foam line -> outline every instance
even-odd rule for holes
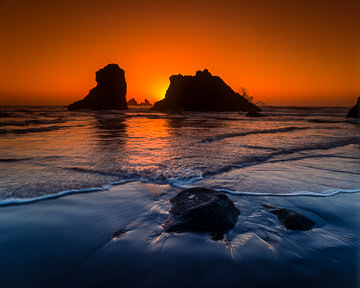
[[[123,180],[111,183],[110,185],[106,185],[100,188],[101,187],[97,187],[75,190],[69,190],[60,192],[53,194],[47,195],[31,198],[15,198],[5,199],[0,201],[0,207],[7,206],[18,205],[22,205],[29,204],[41,201],[59,198],[62,197],[73,194],[84,193],[88,193],[104,191],[109,190],[111,186],[114,186],[123,184],[131,182],[138,181],[135,179],[131,179],[127,180]]]
[[[352,193],[360,193],[360,189],[351,189],[353,190],[342,189],[338,190],[334,189],[327,190],[321,193],[317,192],[306,191],[302,191],[291,193],[255,193],[251,192],[235,191],[227,189],[214,189],[220,192],[222,192],[233,195],[244,196],[265,196],[286,197],[304,196],[317,197],[329,197],[334,196],[338,194],[345,193],[343,194]]]

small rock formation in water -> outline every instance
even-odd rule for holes
[[[260,117],[265,117],[267,116],[263,114],[258,112],[259,111],[252,110],[254,111],[251,111],[247,112],[245,116],[250,117],[257,117],[255,118]]]
[[[226,195],[220,192],[211,189],[203,188],[193,188],[182,191],[170,200],[172,206],[170,210],[168,219],[164,222],[163,227],[166,232],[175,232],[202,231],[211,232],[214,240],[221,240],[224,233],[235,226],[238,216],[240,212]]]
[[[197,111],[262,111],[256,105],[250,102],[238,93],[235,93],[220,77],[211,75],[207,69],[203,71],[197,71],[195,76],[174,75],[170,77],[170,85],[166,93],[165,98],[155,103],[152,109],[161,111],[174,110]]]
[[[283,225],[288,229],[293,230],[297,230],[302,231],[311,230],[315,223],[314,221],[307,217],[302,214],[292,210],[283,208],[278,208],[280,209],[273,209],[269,211],[271,213],[277,215],[278,218]]]
[[[151,106],[152,104],[146,99],[145,98],[144,102],[141,103],[141,105],[147,106]]]
[[[128,106],[137,106],[138,105],[137,101],[133,98],[132,98],[127,102]]]
[[[132,98],[127,102],[128,106],[151,106],[152,104],[146,99],[145,98],[144,102],[139,103],[133,98]]]
[[[73,103],[68,106],[69,110],[85,109],[98,110],[112,109],[125,110],[127,109],[126,96],[127,86],[125,78],[125,74],[124,70],[120,68],[117,64],[110,64],[96,72],[96,78],[97,86],[89,91],[89,94],[83,99],[79,101]]]
[[[349,110],[348,114],[347,114],[346,118],[356,118],[360,119],[360,97],[358,97],[357,104]]]

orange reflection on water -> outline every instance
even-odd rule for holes
[[[154,163],[154,159],[157,159],[157,163],[161,158],[161,162],[165,161],[170,158],[171,152],[169,149],[169,137],[167,121],[164,119],[155,119],[139,118],[128,118],[126,122],[127,126],[126,131],[127,135],[127,139],[124,150],[128,153],[128,160],[130,164],[136,165],[149,168],[155,168]]]

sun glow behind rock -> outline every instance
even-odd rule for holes
[[[171,75],[181,73],[193,76],[197,70],[209,69],[214,75],[218,75],[235,90],[239,87],[245,87],[256,101],[262,101],[270,105],[332,105],[351,106],[360,94],[360,60],[358,50],[360,27],[357,16],[360,6],[359,1],[287,1],[283,0],[271,1],[264,0],[254,1],[166,1],[162,0],[148,1],[72,1],[50,2],[43,0],[31,1],[0,1],[0,33],[4,44],[0,49],[0,104],[68,104],[86,95],[94,84],[94,72],[110,63],[116,63],[124,69],[128,88],[127,99],[134,97],[139,103],[146,98],[152,103],[163,98]]]

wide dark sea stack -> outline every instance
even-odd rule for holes
[[[83,99],[79,101],[73,103],[68,106],[69,110],[85,109],[98,110],[114,109],[123,110],[127,109],[126,95],[127,87],[124,70],[120,68],[117,64],[110,64],[96,72],[96,78],[97,86],[89,91],[89,94]]]
[[[357,104],[349,110],[348,114],[347,114],[346,118],[358,118],[359,120],[360,116],[360,97],[358,97]]]
[[[257,106],[251,103],[245,98],[238,93],[235,93],[220,77],[211,75],[207,69],[203,71],[197,71],[195,76],[174,75],[170,77],[170,85],[166,93],[165,98],[155,103],[152,109],[161,111],[172,110],[199,111],[262,111]]]

